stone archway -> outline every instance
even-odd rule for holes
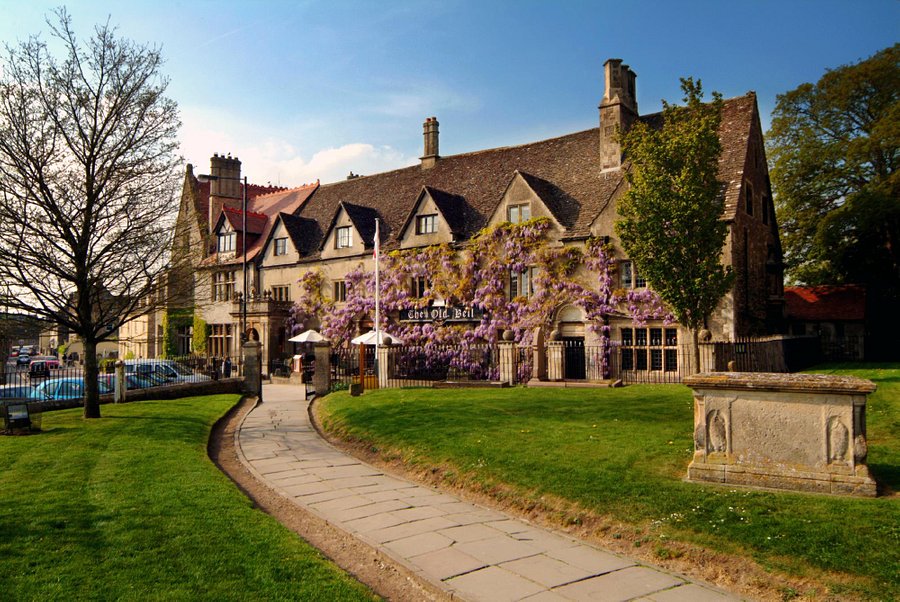
[[[586,380],[585,329],[584,313],[582,309],[570,303],[559,308],[556,313],[555,329],[558,334],[558,339],[563,345],[563,367],[562,372],[565,380]]]

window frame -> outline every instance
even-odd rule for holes
[[[352,226],[342,226],[335,228],[335,249],[345,249],[352,248],[353,244],[352,230]]]
[[[437,213],[432,214],[418,215],[416,218],[416,234],[419,235],[433,234],[438,232]]]
[[[274,239],[274,250],[273,252],[274,256],[282,256],[287,255],[287,237],[280,237]]]
[[[219,233],[217,236],[217,253],[223,253],[236,252],[236,241],[237,239],[236,232],[232,231],[233,232]]]
[[[336,302],[346,302],[347,294],[347,288],[345,280],[334,280],[332,289],[333,295],[333,300]]]
[[[517,224],[525,222],[531,219],[531,202],[519,203],[507,205],[507,221],[514,224]],[[516,215],[516,219],[513,219],[514,210]],[[527,212],[527,218],[525,215]]]
[[[274,301],[285,302],[290,302],[290,285],[273,285],[271,288],[272,294],[272,298]]]

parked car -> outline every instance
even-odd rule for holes
[[[59,362],[56,358],[50,357],[39,357],[37,356],[29,362],[29,378],[37,378],[46,377],[50,375],[51,370],[59,370]]]
[[[194,373],[192,370],[173,360],[161,359],[142,359],[138,360],[125,360],[125,369],[126,373],[147,374],[154,374],[162,377],[169,383],[189,383],[210,381],[209,377],[205,375]]]
[[[81,377],[66,377],[64,378],[54,378],[46,380],[35,387],[36,397],[43,400],[58,400],[79,399],[84,396],[84,379]],[[104,383],[99,381],[100,394],[112,393],[112,388]]]
[[[0,399],[9,399],[13,398],[18,399],[36,399],[37,397],[35,389],[31,385],[15,384],[10,384],[8,385],[0,385]]]
[[[126,385],[127,390],[140,389],[158,386],[165,383],[166,380],[151,374],[146,375],[142,374],[131,373],[125,375]],[[115,386],[115,374],[104,374],[99,376],[99,382],[113,390]]]
[[[27,353],[21,352],[17,357],[17,362],[16,360],[17,365],[22,366],[28,366],[31,360],[31,356]]]

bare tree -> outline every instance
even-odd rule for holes
[[[65,326],[84,341],[85,418],[100,417],[96,347],[125,321],[142,311],[148,298],[160,298],[155,289],[168,264],[167,252],[173,228],[180,159],[176,154],[179,120],[176,103],[164,95],[169,81],[161,75],[161,50],[117,37],[109,23],[96,27],[90,39],[81,42],[74,33],[69,13],[60,8],[48,22],[52,47],[62,49],[58,58],[38,35],[5,50],[0,69],[0,295],[10,308],[25,310],[51,322]]]

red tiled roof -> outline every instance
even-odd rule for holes
[[[824,285],[805,287],[785,287],[784,291],[787,317],[792,320],[815,321],[860,321],[865,319],[865,288],[858,285]]]
[[[248,200],[247,225],[248,235],[254,235],[248,241],[246,258],[249,262],[257,256],[268,238],[275,221],[279,213],[295,214],[310,196],[320,186],[317,182],[292,189],[284,189],[256,196]],[[223,211],[233,228],[239,231],[242,226],[241,221],[242,210],[225,207]],[[223,265],[241,263],[244,257],[237,255],[231,259],[219,262],[215,253],[203,261],[201,265]],[[253,187],[248,185],[248,195]],[[265,187],[255,187],[261,189]]]
[[[248,210],[246,217],[246,230],[248,234],[253,234],[258,235],[262,233],[268,218],[265,214],[253,212]],[[243,232],[243,211],[229,207],[223,207],[223,212],[234,230],[238,232]]]

